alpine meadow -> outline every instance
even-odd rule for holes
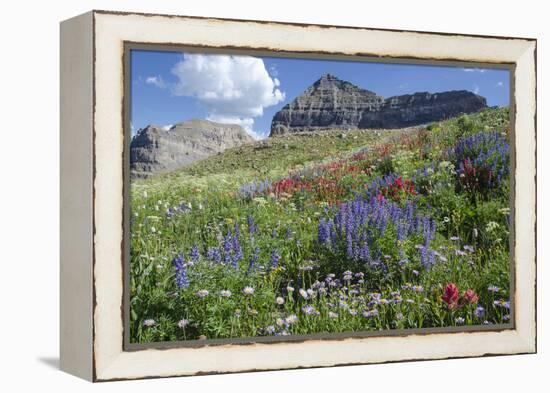
[[[142,88],[197,109],[180,110],[174,105],[174,122],[155,118],[131,119],[140,130],[133,132],[130,148],[131,179],[129,288],[130,342],[137,343],[298,335],[508,324],[510,317],[510,135],[508,102],[487,106],[487,98],[469,90],[446,86],[414,90],[397,95],[379,88],[385,97],[356,85],[363,82],[353,79],[364,62],[348,73],[340,64],[319,74],[316,69],[295,67],[295,74],[311,69],[311,81],[285,91],[285,83],[291,84],[291,60],[251,58],[240,63],[237,56],[211,55],[184,55],[167,75],[142,76]],[[261,77],[268,81],[269,99],[255,98],[252,82]],[[490,72],[446,67],[460,78],[487,78]],[[218,70],[234,90],[226,89],[221,96],[210,78]],[[140,98],[133,93],[132,113],[140,112]],[[260,111],[236,112],[247,106],[260,105]],[[397,65],[387,65],[404,75]],[[437,73],[428,76],[437,82]],[[264,120],[268,131],[261,130]]]

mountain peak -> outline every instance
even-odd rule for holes
[[[315,91],[319,90],[339,94],[347,94],[362,95],[369,96],[369,100],[376,96],[374,92],[364,89],[349,82],[341,79],[334,75],[329,73],[325,73],[308,89],[311,91]]]
[[[343,86],[348,85],[356,87],[350,83],[341,79],[334,75],[329,73],[325,73],[312,85],[318,87],[322,87]]]
[[[327,74],[323,74],[319,80],[320,81],[341,81],[339,78],[334,75],[333,75],[329,73],[325,73]]]
[[[319,130],[338,129],[399,128],[432,122],[455,116],[461,113],[470,113],[479,111],[487,106],[484,98],[467,91],[432,93],[416,93],[385,98],[337,77],[328,72],[320,77],[317,81],[291,102],[286,105],[273,117],[270,136],[296,132]]]
[[[176,124],[168,131],[161,127],[153,125],[148,126],[138,132],[132,139],[130,145],[130,161],[131,177],[136,178],[143,178],[158,173],[174,170],[228,149],[255,141],[240,125],[219,123],[203,119],[190,119]]]

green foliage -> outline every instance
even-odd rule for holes
[[[507,128],[508,109],[491,109],[430,125],[427,131],[348,131],[343,139],[339,131],[286,136],[228,150],[175,172],[133,182],[131,189],[131,232],[130,333],[132,342],[147,342],[312,333],[418,328],[505,322],[509,311],[502,305],[493,302],[509,298],[509,177],[506,173],[490,198],[483,198],[456,186],[461,173],[448,152],[464,136]],[[414,202],[419,212],[435,220],[437,231],[428,248],[436,263],[428,267],[422,260],[422,235],[414,235],[401,242],[397,240],[397,229],[391,224],[381,236],[372,231],[372,244],[379,252],[380,266],[370,266],[345,256],[343,243],[338,249],[322,248],[317,237],[320,218],[335,214],[333,208],[360,195],[382,198],[381,191],[370,188],[373,181],[389,174],[396,174],[412,184],[414,192],[401,193],[397,204],[403,207],[408,200]],[[444,287],[453,281],[460,290],[460,304],[451,310],[442,299]],[[189,286],[178,287],[173,259],[183,254]],[[242,185],[266,180],[271,186],[265,190],[252,192],[245,198],[242,193]],[[238,237],[241,257],[232,252],[224,264],[224,241]],[[479,298],[475,304],[466,302],[463,292],[473,289]],[[221,264],[212,257],[212,249],[220,250]],[[254,288],[253,294],[245,294],[246,287]],[[192,256],[195,245],[198,255],[194,261]],[[331,286],[336,279],[340,285]]]
[[[472,119],[467,115],[461,115],[457,120],[457,125],[459,129],[460,134],[465,135],[469,134],[475,131],[476,129],[476,125],[473,119]]]
[[[388,175],[394,173],[395,169],[392,157],[389,155],[387,155],[380,159],[378,163],[377,168],[378,173],[382,175]]]

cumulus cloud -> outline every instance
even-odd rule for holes
[[[206,119],[211,121],[226,124],[235,124],[239,125],[245,129],[253,138],[257,140],[264,139],[267,135],[267,134],[254,131],[253,126],[255,121],[251,118],[220,115],[209,115]]]
[[[480,88],[478,85],[474,85],[474,92],[475,94],[479,94]]]
[[[172,124],[170,124],[162,126],[162,129],[166,131],[170,130],[173,126]]]
[[[178,80],[171,90],[174,95],[194,97],[205,107],[208,113],[208,120],[241,125],[254,136],[258,136],[253,130],[254,118],[263,115],[264,108],[275,105],[284,100],[285,94],[279,89],[280,83],[277,78],[270,76],[262,59],[246,56],[184,54],[183,59],[173,67],[172,72]]]
[[[162,89],[166,88],[166,84],[163,79],[160,75],[156,76],[150,76],[146,78],[145,82],[148,84],[150,84]]]

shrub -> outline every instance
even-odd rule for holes
[[[458,118],[457,123],[458,128],[461,135],[466,135],[471,133],[475,131],[476,127],[474,120],[469,116],[465,114]]]
[[[392,157],[390,155],[386,155],[382,158],[381,158],[377,165],[377,171],[382,175],[388,175],[394,172],[396,170],[395,169]]]

